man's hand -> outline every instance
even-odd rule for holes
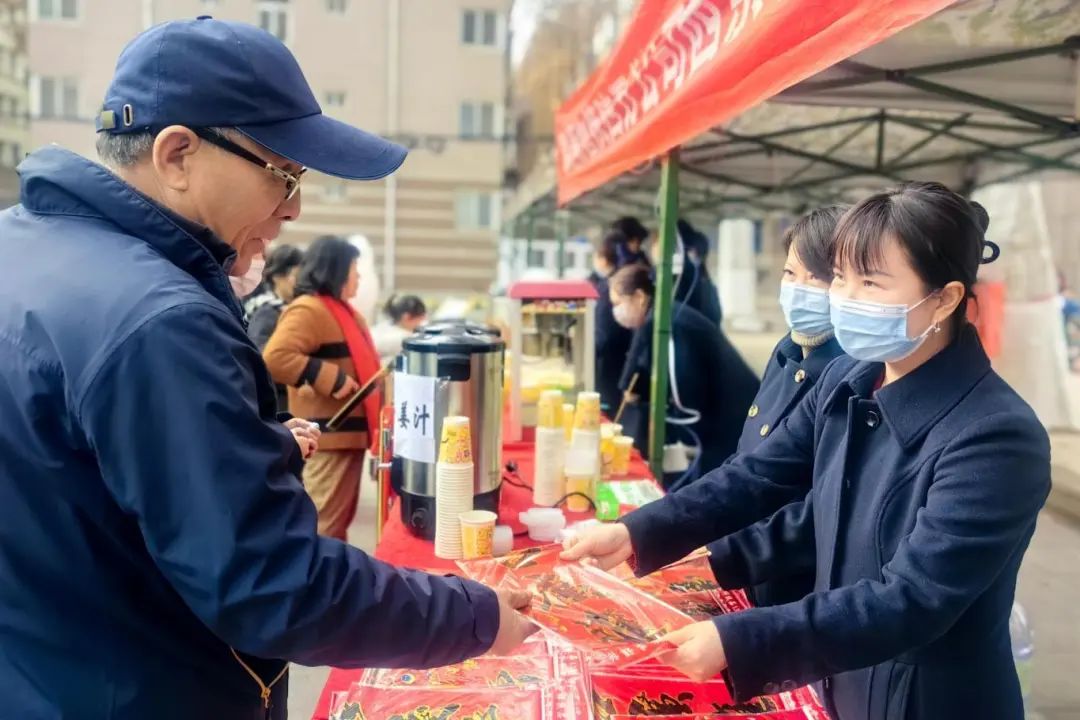
[[[301,418],[293,418],[285,422],[285,427],[290,430],[302,453],[302,457],[306,460],[318,449],[318,443],[321,436],[321,431],[317,423],[313,423]]]
[[[529,604],[531,596],[526,592],[499,590],[497,594],[499,598],[499,627],[496,638],[488,654],[499,656],[507,656],[517,649],[525,639],[540,629],[518,611],[526,609]]]
[[[355,379],[346,375],[344,385],[331,395],[334,399],[341,400],[347,399],[359,390],[360,386]]]
[[[610,570],[626,561],[632,556],[633,552],[629,530],[621,522],[593,528],[579,535],[566,540],[561,558],[567,561],[582,561],[588,564],[592,564],[604,570]]]
[[[658,658],[675,668],[695,682],[704,682],[715,677],[727,668],[726,656],[718,629],[712,621],[706,621],[693,624],[664,637],[660,640],[676,647]]]

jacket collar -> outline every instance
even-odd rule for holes
[[[19,166],[22,206],[35,214],[74,216],[100,219],[114,224],[125,233],[138,239],[154,248],[174,264],[194,277],[203,287],[241,318],[242,312],[239,301],[232,290],[226,272],[236,258],[236,252],[207,228],[189,220],[157,203],[138,191],[102,166],[57,146],[48,146],[29,155]]]
[[[820,378],[828,364],[844,353],[835,338],[830,339],[818,347],[814,348],[804,357],[802,347],[794,342],[789,334],[784,336],[777,346],[775,355],[778,365],[783,368],[789,363],[793,363],[805,370],[808,376],[814,379]]]
[[[921,440],[932,427],[967,396],[978,382],[991,371],[991,365],[973,326],[965,325],[951,344],[914,371],[897,381],[874,391],[885,369],[882,363],[859,362],[839,384],[826,402],[828,409],[852,397],[876,400],[889,427],[902,445],[907,448]]]

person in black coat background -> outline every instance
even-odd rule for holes
[[[616,268],[620,268],[634,264],[643,264],[648,266],[652,264],[644,245],[650,240],[651,232],[634,216],[624,216],[613,222],[610,229],[621,233],[626,240],[618,244],[616,248],[617,256]]]
[[[633,335],[632,331],[619,325],[615,320],[609,290],[609,280],[619,267],[618,260],[618,248],[628,244],[625,235],[618,231],[611,231],[604,237],[593,258],[593,273],[588,277],[599,295],[595,311],[595,364],[596,390],[600,393],[602,409],[612,417],[621,403],[622,393],[619,388],[619,382]]]
[[[680,442],[699,451],[686,471],[665,478],[665,484],[691,480],[717,467],[735,451],[746,413],[759,387],[759,379],[715,323],[684,303],[675,303],[672,315],[672,344],[661,360],[670,363],[666,440],[668,444]],[[625,327],[634,329],[634,335],[620,383],[620,389],[627,392],[635,374],[637,378],[624,418],[626,434],[634,438],[636,447],[647,455],[650,384],[652,365],[655,288],[650,268],[636,265],[621,269],[611,278],[610,291],[616,320]]]
[[[718,326],[722,323],[722,311],[717,287],[712,280],[707,265],[709,246],[709,238],[685,220],[680,219],[676,222],[681,250],[677,248],[676,262],[678,271],[674,298],[677,303],[683,303],[696,310]]]

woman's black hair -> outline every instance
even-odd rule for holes
[[[637,218],[630,216],[625,216],[613,222],[610,229],[620,232],[629,239],[643,242],[648,239],[650,233],[645,227]]]
[[[287,243],[276,247],[268,254],[263,274],[263,282],[270,285],[275,277],[287,275],[295,268],[301,265],[304,255],[300,249]]]
[[[613,270],[618,267],[618,248],[627,244],[627,236],[618,230],[610,230],[602,239],[596,251],[609,265]]]
[[[679,236],[682,241],[684,249],[688,252],[693,251],[696,255],[698,260],[703,262],[707,259],[709,248],[709,237],[695,227],[688,221],[682,218],[678,218],[676,223]]]
[[[337,236],[321,236],[314,241],[308,249],[301,265],[296,285],[296,296],[320,294],[339,298],[348,279],[350,268],[360,256],[359,250],[347,241]]]
[[[851,265],[861,274],[870,274],[881,267],[886,243],[894,237],[908,257],[915,271],[931,291],[940,289],[950,282],[957,281],[963,284],[966,293],[953,314],[959,324],[965,322],[967,301],[972,298],[980,264],[994,261],[999,253],[998,247],[984,238],[990,218],[984,208],[937,182],[904,183],[894,189],[874,195],[857,204],[842,217],[836,229],[835,256],[838,263]]]
[[[655,296],[655,285],[654,272],[651,267],[641,264],[633,264],[622,268],[611,277],[610,287],[614,288],[618,296],[629,296],[638,290],[643,291],[651,301]]]
[[[785,254],[789,252],[793,244],[799,261],[817,278],[826,282],[831,281],[834,273],[835,233],[839,220],[850,206],[832,205],[816,209],[802,216],[785,231],[782,240]]]
[[[418,296],[412,295],[399,296],[395,295],[390,297],[385,306],[384,311],[394,324],[399,323],[406,315],[414,317],[423,316],[427,314],[427,309],[423,301]]]

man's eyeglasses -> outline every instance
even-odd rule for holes
[[[284,170],[263,159],[239,145],[215,133],[205,129],[194,129],[195,134],[203,140],[223,150],[248,161],[268,171],[273,175],[285,182],[285,201],[291,200],[299,189],[302,177],[308,169],[303,167],[299,172],[294,174]]]

